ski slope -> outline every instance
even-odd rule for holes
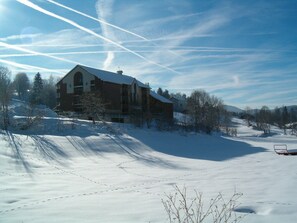
[[[242,193],[237,211],[246,215],[242,222],[256,223],[295,222],[297,215],[297,156],[277,156],[273,150],[273,144],[286,143],[289,149],[297,148],[297,137],[283,135],[281,130],[274,128],[270,137],[263,137],[260,132],[247,127],[240,119],[233,119],[238,132],[238,137],[228,137],[216,134],[212,136],[201,134],[173,132],[162,132],[152,129],[141,129],[125,124],[97,123],[95,127],[91,122],[57,117],[51,114],[32,130],[0,132],[0,222],[148,222],[167,222],[166,215],[161,200],[165,195],[173,192],[173,185],[185,186],[190,194],[194,189],[202,193],[206,202],[221,192],[227,199],[236,191]]]

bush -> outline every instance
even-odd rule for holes
[[[212,216],[212,221],[210,222],[217,223],[232,223],[239,222],[242,218],[242,216],[237,216],[234,210],[237,206],[237,201],[243,194],[235,193],[226,201],[220,192],[214,199],[211,199],[208,205],[204,207],[204,203],[202,199],[202,193],[195,192],[195,196],[192,198],[188,198],[187,191],[185,187],[181,190],[178,186],[174,186],[175,192],[174,194],[166,194],[166,198],[162,200],[163,205],[167,214],[169,222],[172,223],[176,222],[181,223],[202,223],[208,221]]]

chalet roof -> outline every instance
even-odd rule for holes
[[[150,95],[154,98],[164,103],[168,103],[172,104],[173,102],[166,98],[160,95],[153,91],[150,91]]]
[[[138,86],[146,88],[149,88],[149,86],[144,84],[136,79],[130,76],[116,73],[108,71],[97,69],[85,66],[79,65],[78,66],[87,71],[89,73],[95,76],[104,81],[119,84],[123,84],[130,85],[135,81],[137,82]]]

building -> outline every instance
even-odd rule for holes
[[[79,113],[82,112],[82,107],[80,102],[80,98],[83,93],[92,92],[101,97],[106,103],[106,118],[112,121],[125,122],[129,122],[131,115],[135,114],[139,114],[144,117],[149,113],[157,115],[157,112],[165,112],[161,109],[156,109],[154,103],[149,102],[152,99],[150,87],[130,76],[124,75],[122,71],[115,73],[103,70],[88,67],[80,65],[77,65],[60,80],[57,84],[57,109],[60,111],[75,112]],[[168,108],[164,105],[168,118],[172,117]],[[159,97],[159,104],[168,104],[168,102],[164,103]]]
[[[162,118],[168,121],[169,121],[173,120],[173,103],[168,99],[160,95],[153,91],[151,91],[150,94],[150,110],[153,116],[154,117],[158,118]]]
[[[186,97],[179,94],[174,94],[176,95],[171,96],[170,100],[173,104],[173,109],[175,112],[179,112],[184,113],[186,110]]]

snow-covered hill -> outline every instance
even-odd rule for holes
[[[227,112],[241,113],[243,112],[243,110],[237,107],[229,105],[224,105],[225,110],[229,111]]]
[[[297,137],[284,135],[277,128],[271,130],[275,133],[268,137],[262,137],[261,133],[245,126],[241,120],[233,119],[238,131],[238,137],[232,138],[219,135],[187,134],[176,132],[161,132],[151,129],[139,129],[129,125],[108,123],[93,125],[88,121],[59,118],[52,115],[43,120],[34,130],[0,132],[0,222],[162,222],[166,222],[166,214],[161,202],[165,193],[173,192],[173,185],[187,186],[189,192],[197,190],[203,193],[206,200],[216,196],[220,192],[228,197],[235,191],[243,193],[238,210],[250,212],[242,222],[256,223],[287,222],[295,222],[297,215],[296,187],[297,183],[297,157],[276,155],[273,150],[273,144],[287,144],[289,149],[297,149]]]

